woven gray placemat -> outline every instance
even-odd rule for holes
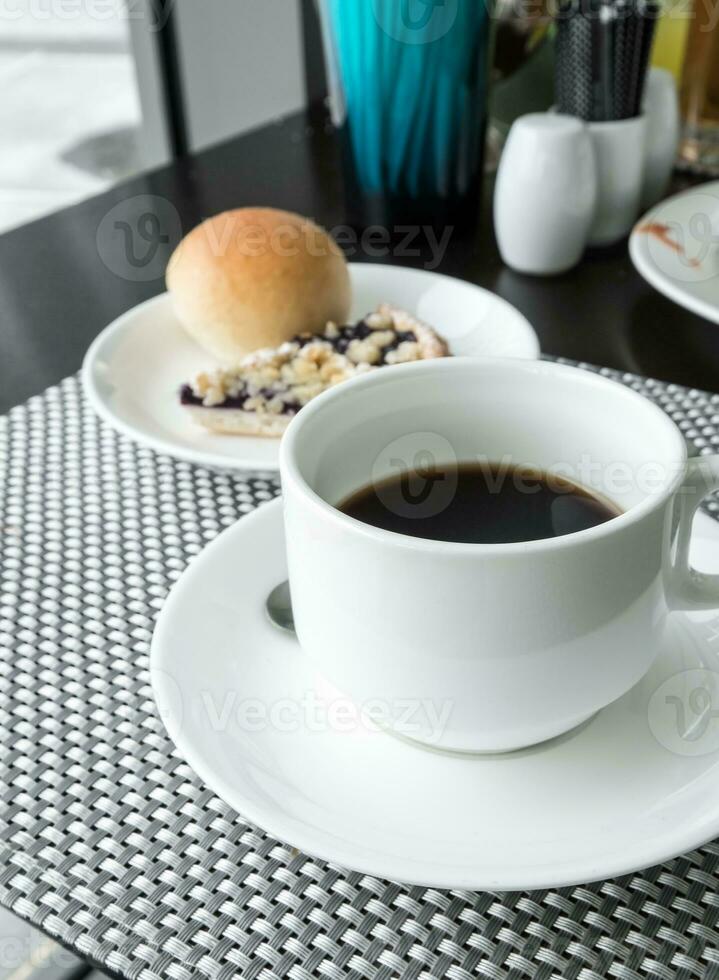
[[[141,449],[99,421],[85,403],[76,377],[14,409],[0,424],[0,723],[2,807],[0,814],[0,902],[110,972],[143,980],[313,978],[552,978],[719,978],[719,847],[715,842],[662,866],[599,884],[530,893],[497,894],[412,888],[349,871],[297,853],[248,823],[204,787],[172,746],[155,711],[148,680],[148,651],[155,615],[189,559],[226,526],[278,491],[276,478],[210,471]],[[719,397],[603,370],[659,402],[703,451],[719,451]]]

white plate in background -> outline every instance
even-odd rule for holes
[[[133,308],[113,322],[95,339],[84,359],[82,374],[85,391],[92,406],[107,423],[136,441],[158,451],[195,463],[224,468],[274,470],[278,467],[279,439],[215,435],[194,424],[178,401],[179,386],[217,362],[188,337],[174,314],[169,295],[165,293]],[[349,264],[353,291],[352,321],[357,320],[385,301],[405,309],[437,329],[448,341],[453,355],[534,358],[539,356],[539,342],[527,319],[505,300],[473,284],[431,272],[386,265]]]
[[[635,226],[629,240],[630,256],[638,272],[657,290],[681,306],[711,321],[719,323],[719,180],[697,186],[667,199],[652,207]]]

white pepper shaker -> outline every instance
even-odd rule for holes
[[[552,112],[528,114],[516,120],[511,129],[498,168],[494,197],[494,225],[500,252],[506,264],[520,272],[538,275],[558,274],[571,268],[580,260],[586,244],[596,204],[597,183],[593,150],[586,126],[580,119],[570,116]]]

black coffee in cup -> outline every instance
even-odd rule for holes
[[[441,541],[469,543],[510,543],[552,538],[591,528],[610,520],[622,513],[616,505],[563,477],[528,466],[481,462],[445,465],[405,471],[359,489],[340,503],[338,509],[349,516],[378,528],[416,537]]]

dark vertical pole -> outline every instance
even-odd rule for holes
[[[176,30],[176,0],[147,0],[153,14],[158,48],[158,54],[163,82],[165,104],[172,155],[177,158],[186,154],[189,150],[184,99]]]
[[[323,48],[319,18],[316,4],[318,0],[299,0],[301,7],[304,59],[305,85],[307,104],[311,105],[323,101],[327,95],[327,86]],[[361,0],[361,2],[370,2],[370,0]]]

